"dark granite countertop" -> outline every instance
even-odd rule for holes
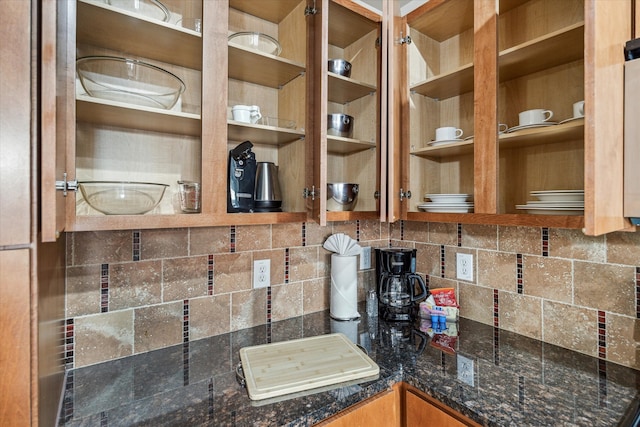
[[[61,426],[309,426],[385,389],[398,382],[405,381],[486,426],[608,426],[625,425],[624,417],[634,412],[637,404],[640,372],[465,319],[459,319],[457,336],[437,335],[432,338],[422,332],[420,323],[402,327],[379,322],[377,326],[364,317],[358,322],[338,322],[331,320],[327,312],[321,312],[95,365],[69,371],[60,418]],[[324,334],[332,332],[343,332],[368,350],[370,356],[381,366],[378,380],[333,389],[277,402],[252,402],[236,380],[235,370],[242,347]],[[473,375],[464,382],[458,372],[459,355],[473,362]]]

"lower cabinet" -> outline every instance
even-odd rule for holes
[[[368,427],[373,426],[396,427],[481,427],[479,424],[421,391],[405,383],[400,383],[387,390],[348,408],[316,425],[317,426],[344,427]]]
[[[406,427],[425,427],[429,426],[446,427],[475,427],[480,425],[456,411],[424,393],[419,390],[405,384],[403,384],[404,400],[404,418]]]
[[[396,427],[400,427],[400,422],[399,393],[397,384],[393,389],[384,391],[374,396],[348,408],[316,425],[317,426],[344,427],[368,427],[375,426]]]

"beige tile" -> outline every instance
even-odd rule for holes
[[[497,226],[493,225],[467,224],[462,224],[461,241],[462,247],[497,250]]]
[[[453,246],[457,246],[458,242],[457,229],[457,224],[453,223],[429,223],[429,242],[436,244]]]
[[[376,241],[380,240],[382,235],[381,230],[382,226],[387,224],[379,221],[369,220],[360,220],[360,242],[372,241]]]
[[[613,263],[624,264],[634,266],[640,266],[640,232],[615,232],[606,235],[607,253],[607,261]]]
[[[189,255],[202,255],[211,254],[230,253],[230,227],[226,226],[221,227],[193,228],[189,230],[190,248]]]
[[[159,259],[152,261],[143,261],[118,264],[111,264],[109,267],[109,309],[110,311],[161,303],[162,285],[161,281],[162,269],[162,263]]]
[[[231,330],[235,331],[259,325],[266,324],[266,288],[231,293]]]
[[[525,254],[542,255],[542,233],[540,228],[530,227],[498,226],[498,247],[499,251]]]
[[[357,237],[357,225],[355,221],[337,221],[332,223],[332,233],[335,234],[343,233],[355,240]]]
[[[284,224],[272,224],[272,241],[271,248],[285,248],[295,246],[302,246],[302,223],[286,223]]]
[[[188,238],[189,230],[185,228],[179,229],[143,230],[140,234],[140,253],[141,259],[147,260],[152,259],[188,256]]]
[[[637,369],[640,369],[640,348],[639,344],[640,338],[640,320],[633,317],[620,316],[606,312],[606,356],[607,360]]]
[[[329,236],[333,234],[332,227],[331,223],[323,227],[314,222],[306,222],[305,224],[306,246],[322,245]]]
[[[494,304],[493,289],[482,287],[476,285],[468,284],[464,282],[459,282],[458,304],[460,305],[460,316],[466,318],[477,321],[484,324],[493,325],[493,306]]]
[[[318,257],[317,272],[315,277],[324,277],[330,275],[331,265],[331,256],[333,253],[327,250],[322,247],[318,247]]]
[[[572,264],[570,260],[527,255],[523,255],[523,288],[524,294],[562,302],[570,303],[572,299]]]
[[[458,286],[459,281],[442,278],[438,275],[434,275],[428,277],[429,283],[429,289],[446,288],[452,288],[456,289],[456,295],[459,295]]]
[[[98,315],[74,318],[74,338],[75,364],[76,368],[119,358],[132,355],[134,351],[134,339],[133,310],[124,310],[116,312],[104,313]]]
[[[429,224],[427,223],[408,221],[404,221],[404,240],[422,243],[426,243],[429,242]]]
[[[517,292],[517,258],[516,254],[491,251],[477,250],[477,280],[478,284],[484,286],[512,292]]]
[[[177,258],[167,259],[163,260],[163,301],[166,302],[176,300],[182,300],[207,295],[208,289],[208,256],[195,256],[197,257]]]
[[[542,338],[542,300],[538,298],[519,294],[511,292],[504,292],[500,291],[498,296],[499,306],[499,327],[512,332],[539,340]]]
[[[250,289],[252,288],[252,252],[243,252],[245,253],[222,254],[214,255],[214,294],[219,294]]]
[[[72,317],[100,313],[101,309],[101,264],[92,265],[66,268],[66,317]]]
[[[592,261],[597,262],[604,262],[606,250],[604,240],[604,236],[586,236],[581,230],[569,229],[549,229],[549,255],[555,257],[567,258]]]
[[[285,251],[281,248],[276,250],[262,251],[253,251],[253,261],[257,260],[270,259],[270,282],[271,286],[282,284],[284,283],[285,263]]]
[[[231,306],[231,294],[218,295],[189,299],[189,335],[190,341],[222,334],[230,332]]]
[[[305,247],[291,248],[289,252],[290,264],[290,274],[289,281],[292,282],[307,280],[317,277],[318,269],[318,255],[319,257],[318,247]]]
[[[271,225],[244,225],[236,227],[236,252],[241,252],[257,250],[271,249],[271,240],[272,236],[271,229]]]
[[[272,287],[271,304],[272,321],[276,321],[299,316],[303,314],[303,304],[302,300],[303,296],[303,282],[297,282],[288,284],[275,286]]]
[[[135,353],[137,354],[178,344],[183,342],[183,301],[175,302],[139,308],[135,310],[135,318],[134,322],[135,336]]]
[[[423,274],[440,276],[441,272],[440,249],[440,245],[416,243],[415,247],[416,251],[416,271]]]
[[[478,271],[477,266],[477,255],[476,250],[457,247],[447,246],[445,248],[445,277],[451,279],[457,279],[457,253],[466,254],[472,254],[474,262],[473,274],[473,278],[472,282],[476,283]]]
[[[597,355],[597,341],[598,337],[597,318],[597,311],[549,301],[543,301],[543,341],[549,343],[596,357]]]
[[[402,222],[403,221],[399,220],[394,222],[389,225],[389,238],[395,240],[400,240],[401,236],[402,224]]]
[[[72,265],[82,265],[133,261],[133,240],[131,231],[97,231],[95,232],[77,232],[73,233],[73,250],[72,248],[73,260]]]
[[[635,304],[636,298],[635,267],[574,261],[575,305],[583,306],[629,316],[635,316],[636,312]]]
[[[322,311],[330,308],[330,278],[326,277],[324,278],[320,278],[308,280],[303,282],[303,310],[304,314],[308,313]]]

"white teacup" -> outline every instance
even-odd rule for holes
[[[262,116],[259,107],[254,105],[253,106],[245,105],[237,105],[232,108],[232,112],[233,120],[246,123],[251,123],[255,124]]]
[[[463,135],[463,131],[460,129],[451,126],[449,127],[441,127],[436,129],[436,141],[451,140],[459,139]]]
[[[543,123],[549,120],[553,117],[553,112],[549,110],[539,109],[531,109],[519,113],[519,125],[522,126],[537,124]]]
[[[573,104],[573,117],[576,118],[584,117],[584,100],[577,102]]]

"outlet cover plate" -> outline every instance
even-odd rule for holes
[[[473,255],[471,254],[458,253],[456,256],[456,261],[457,273],[456,275],[457,279],[472,282],[473,280]]]
[[[253,288],[261,288],[270,286],[270,259],[264,259],[262,260],[254,260],[253,269]]]
[[[473,387],[474,387],[474,378],[475,374],[474,369],[474,360],[458,354],[457,357],[457,376],[458,380],[463,382]]]
[[[370,247],[362,247],[361,249],[360,260],[360,267],[359,265],[360,270],[370,269],[371,267],[371,256],[372,248]]]

